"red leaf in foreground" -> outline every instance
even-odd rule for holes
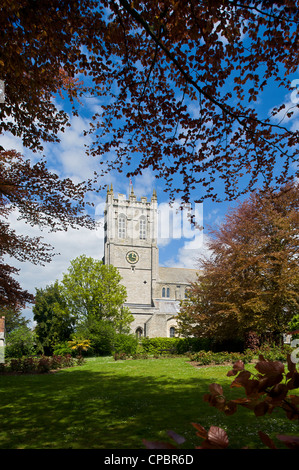
[[[274,443],[270,437],[266,434],[261,431],[258,432],[258,433],[261,440],[263,444],[272,449],[276,449],[276,447]]]
[[[208,435],[208,434],[205,428],[199,424],[195,423],[190,423],[196,428],[198,432],[197,431],[196,435],[204,439],[206,439]]]
[[[211,393],[215,395],[223,395],[223,389],[219,384],[213,383],[211,384],[210,384],[209,388]]]
[[[227,434],[223,429],[216,426],[211,426],[208,432],[208,439],[209,443],[213,446],[211,447],[221,449],[228,447],[229,442]]]
[[[284,365],[282,362],[278,361],[261,361],[257,363],[255,367],[261,374],[273,376],[271,375],[279,375],[284,373]]]
[[[258,403],[254,408],[254,412],[257,417],[262,416],[264,416],[267,412],[269,408],[269,404],[265,401]]]
[[[234,363],[233,368],[235,370],[240,371],[244,369],[244,364],[242,360],[238,360],[238,361]]]

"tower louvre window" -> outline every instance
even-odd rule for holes
[[[139,225],[140,231],[140,239],[146,239],[146,221],[143,217],[142,219],[141,217]]]
[[[120,215],[119,217],[118,224],[118,237],[122,239],[126,238],[126,219],[124,215]]]

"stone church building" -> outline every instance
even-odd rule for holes
[[[116,266],[122,278],[122,283],[127,289],[127,300],[126,305],[134,316],[134,320],[131,325],[132,332],[139,337],[145,336],[152,337],[173,337],[176,333],[176,316],[179,310],[180,299],[184,299],[186,290],[191,283],[197,279],[197,271],[194,269],[159,267],[159,250],[157,245],[158,221],[157,193],[154,191],[150,201],[144,196],[138,201],[132,186],[128,199],[121,194],[115,197],[112,186],[107,192],[106,205],[104,215],[104,264]]]

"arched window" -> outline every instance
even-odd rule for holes
[[[136,330],[136,338],[138,339],[142,337],[142,335],[143,331],[141,327],[138,327]]]
[[[166,295],[166,290],[164,286],[162,289],[162,297],[165,297]]]
[[[170,289],[171,288],[167,287],[167,290],[166,295],[168,299],[170,296]]]
[[[118,237],[122,239],[126,238],[126,217],[124,215],[120,215],[118,221]]]
[[[146,221],[145,217],[141,217],[139,222],[140,234],[140,239],[146,239]]]
[[[175,327],[170,327],[170,331],[169,329],[170,333],[170,337],[174,337],[175,335]]]

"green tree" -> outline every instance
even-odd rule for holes
[[[34,354],[35,350],[35,336],[33,332],[25,325],[21,325],[13,330],[7,335],[6,342],[5,353],[6,357],[15,358]]]
[[[218,229],[211,231],[212,238],[209,244],[212,256],[199,262],[203,274],[189,291],[188,298],[182,306],[180,317],[181,328],[185,333],[222,339],[238,338],[245,339],[247,334],[252,331],[261,336],[276,339],[289,330],[288,323],[294,315],[299,313],[299,268],[298,263],[299,235],[298,231],[299,205],[299,189],[297,185],[292,185],[279,192],[270,191],[253,193],[248,200],[238,206],[227,215],[224,222]]]
[[[69,340],[71,335],[74,330],[74,319],[70,314],[66,306],[66,304],[60,292],[60,287],[58,281],[55,281],[55,283],[43,289],[36,289],[35,303],[33,308],[34,320],[36,323],[35,332],[38,341],[45,353],[50,354],[52,353],[54,345]]]
[[[110,355],[113,353],[115,341],[117,334],[115,328],[111,322],[106,320],[94,318],[89,318],[79,325],[77,329],[77,333],[78,337],[90,340],[91,348],[89,352],[92,355],[101,356],[105,356]]]
[[[75,319],[77,325],[88,320],[105,320],[111,322],[117,332],[128,332],[130,324],[133,318],[128,309],[124,304],[127,296],[125,287],[120,284],[121,277],[117,269],[111,265],[107,266],[101,261],[82,255],[72,261],[67,273],[64,275],[60,285],[60,291],[71,317]]]

